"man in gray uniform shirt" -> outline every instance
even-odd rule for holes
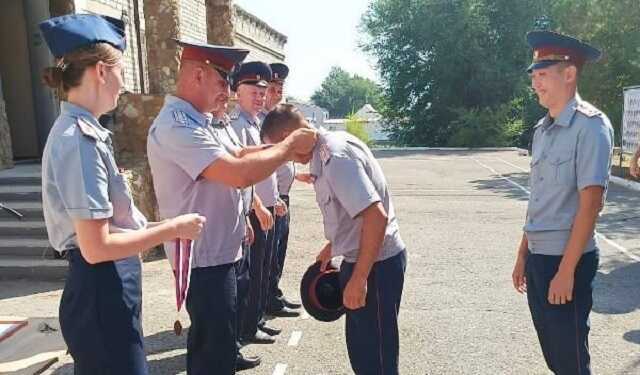
[[[340,280],[343,291],[343,302],[346,309],[346,341],[352,368],[356,374],[397,374],[399,353],[398,316],[403,287],[406,264],[405,245],[400,237],[398,224],[384,174],[379,164],[367,146],[354,136],[345,132],[319,131],[317,145],[303,163],[310,162],[310,172],[314,179],[316,198],[323,217],[325,235],[328,241],[318,256],[318,260],[322,262],[321,269],[325,269],[332,257],[343,255],[344,259],[340,271]],[[262,124],[262,136],[276,143],[283,141],[291,132],[310,127],[301,113],[292,105],[282,104],[269,113]]]
[[[598,250],[594,232],[596,221],[603,206],[609,181],[613,147],[613,130],[607,115],[580,98],[577,92],[577,82],[584,63],[600,58],[600,51],[574,38],[547,31],[533,31],[526,35],[533,52],[533,62],[528,69],[534,89],[542,106],[548,109],[548,114],[535,126],[530,178],[531,192],[522,239],[520,243],[512,276],[515,289],[521,293],[526,293],[533,321],[547,366],[556,374],[591,374],[588,344],[589,316],[592,306],[593,281],[598,267]]]
[[[276,235],[274,247],[269,292],[267,298],[267,313],[274,316],[290,314],[289,309],[301,308],[301,304],[290,301],[279,287],[279,282],[282,276],[288,245],[290,218],[289,204],[290,200],[289,193],[295,178],[295,166],[293,162],[289,162],[282,165],[276,172],[278,192],[281,202],[284,207],[282,215],[276,215],[275,225],[276,229]],[[282,63],[271,63],[270,67],[272,71],[272,78],[267,88],[264,109],[257,115],[261,123],[268,113],[283,101],[284,93],[284,85],[289,73],[289,67]],[[265,140],[266,143],[271,143]]]
[[[245,236],[245,217],[240,188],[249,186],[269,176],[285,161],[298,159],[298,154],[308,153],[315,143],[316,135],[312,132],[299,132],[293,135],[280,147],[239,149],[213,125],[212,113],[218,113],[230,97],[228,75],[236,64],[244,58],[249,51],[234,48],[179,42],[183,48],[180,70],[178,74],[176,95],[167,95],[165,104],[150,128],[147,146],[148,155],[161,217],[172,217],[185,212],[196,212],[208,218],[211,223],[194,244],[190,285],[187,300],[187,308],[191,321],[187,343],[187,374],[235,374],[238,350],[236,345],[237,305],[236,263],[242,258],[242,242]],[[175,251],[171,242],[164,245],[170,255]]]
[[[275,232],[274,219],[276,215],[276,206],[279,202],[275,172],[255,185],[253,210],[250,216],[255,235],[255,240],[249,253],[250,281],[248,304],[243,322],[243,341],[258,343],[271,343],[275,341],[272,336],[280,333],[280,330],[266,326],[265,319],[269,281],[275,240]],[[258,115],[264,106],[266,88],[271,78],[271,70],[268,64],[260,62],[250,62],[241,65],[234,74],[232,87],[237,94],[238,103],[231,116],[232,121],[231,125],[243,145],[250,146],[261,145],[260,134],[260,120]],[[267,227],[263,217],[265,208],[270,219]]]

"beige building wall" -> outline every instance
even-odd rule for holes
[[[235,8],[236,17],[234,23],[234,46],[248,49],[251,51],[246,60],[247,61],[263,61],[267,63],[283,62],[285,58],[284,47],[287,41],[287,37],[283,34],[274,29],[265,22],[241,7],[236,5]]]
[[[204,0],[180,0],[179,4],[180,8],[180,39],[188,39],[207,43],[206,7]]]
[[[125,89],[130,92],[137,93],[146,92],[145,84],[148,80],[148,76],[141,76],[141,65],[146,67],[146,51],[142,55],[142,64],[140,53],[145,50],[140,50],[138,46],[138,33],[136,32],[136,12],[134,0],[76,0],[76,13],[91,13],[105,15],[124,20],[126,27],[127,48],[124,55],[125,68],[124,71],[124,77]],[[138,0],[140,27],[144,32],[144,26],[143,0]]]

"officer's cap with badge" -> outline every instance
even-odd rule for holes
[[[584,42],[573,37],[554,32],[541,30],[529,32],[526,37],[529,45],[533,50],[533,60],[531,65],[527,69],[528,74],[537,69],[542,69],[561,62],[568,62],[576,65],[579,69],[584,63],[599,60],[602,55],[600,50]]]
[[[267,87],[272,78],[272,71],[269,65],[263,62],[257,61],[253,61],[251,62],[243,63],[234,74],[232,86],[232,91],[237,91],[238,85],[245,84],[261,87]]]
[[[329,322],[337,320],[345,313],[345,309],[343,305],[343,297],[339,279],[339,270],[330,264],[324,272],[320,270],[321,262],[316,262],[307,269],[302,279],[300,289],[301,298],[304,308],[311,316],[320,321]]]
[[[87,46],[98,43],[108,43],[118,50],[123,51],[126,49],[125,26],[122,20],[106,16],[102,16],[89,14],[70,14],[49,19],[40,23],[39,27],[46,42],[52,54],[57,58],[61,58],[65,55]]]
[[[289,74],[289,70],[288,66],[282,63],[271,63],[270,67],[272,71],[272,77],[271,82],[284,82],[288,76]]]
[[[181,56],[181,61],[187,60],[200,62],[210,66],[216,70],[231,85],[231,78],[240,63],[245,59],[250,50],[245,49],[223,46],[209,44],[192,41],[188,41],[173,39],[177,44],[183,48]]]

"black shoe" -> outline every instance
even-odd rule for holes
[[[236,371],[240,371],[254,368],[261,364],[261,358],[257,356],[249,356],[245,357],[240,352],[237,356],[236,365]]]
[[[293,310],[287,307],[283,307],[282,309],[276,311],[272,311],[267,314],[274,316],[275,317],[296,317],[300,316],[300,312],[295,310]]]
[[[258,329],[255,335],[247,340],[248,343],[259,344],[272,344],[276,341],[274,337]]]
[[[269,327],[265,325],[261,325],[263,326],[258,327],[258,330],[263,332],[266,333],[271,336],[275,336],[279,335],[282,331],[282,329],[275,328]]]
[[[285,306],[291,309],[297,309],[301,308],[301,304],[299,303],[292,302],[286,299],[286,297],[282,297],[281,300]]]

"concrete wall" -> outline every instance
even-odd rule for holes
[[[153,189],[150,171],[147,161],[146,148],[146,141],[149,128],[160,110],[164,102],[164,96],[156,95],[122,94],[120,98],[118,107],[115,116],[115,125],[113,129],[113,137],[114,149],[119,167],[129,170],[128,177],[136,205],[147,218],[153,220],[158,217],[157,206]]]
[[[38,139],[34,109],[31,72],[28,47],[27,28],[22,0],[1,0],[0,5],[0,52],[0,71],[3,79],[2,83],[4,96],[6,114],[10,125],[11,139],[14,157],[21,158],[34,158],[39,156]]]
[[[266,23],[254,15],[242,8],[236,5],[235,10],[236,16],[235,20],[234,43],[235,46],[249,49],[251,52],[245,61],[263,61],[268,63],[281,62],[285,60],[284,47],[287,41],[287,37],[271,27]]]
[[[212,44],[230,46],[234,46],[234,34],[236,15],[235,8],[233,4],[233,0],[205,0],[206,9],[207,37],[208,43]]]
[[[0,83],[0,170],[13,167],[13,156],[11,140],[10,130],[8,121],[5,110],[5,104],[2,93],[2,86]],[[1,83],[1,76],[0,81]]]

